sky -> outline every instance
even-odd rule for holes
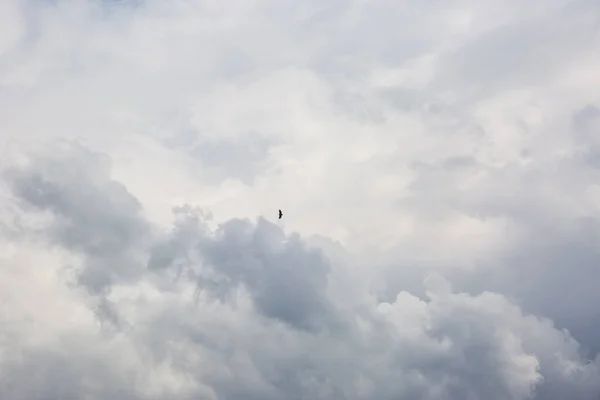
[[[146,400],[153,399],[194,400],[465,400],[597,400],[600,396],[600,93],[600,3],[595,0],[242,0],[2,0],[0,8],[0,398],[10,400]]]

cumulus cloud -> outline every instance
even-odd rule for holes
[[[31,286],[27,291],[58,292],[59,298],[44,298],[43,308],[23,308],[25,296],[8,289],[4,303],[22,314],[7,314],[2,371],[5,398],[79,398],[87,395],[97,398],[260,398],[516,398],[590,398],[600,390],[598,361],[588,361],[575,340],[546,319],[528,315],[502,295],[487,292],[474,296],[454,292],[446,279],[434,275],[426,279],[424,299],[402,290],[392,302],[377,302],[364,286],[347,288],[363,295],[362,304],[347,303],[328,288],[329,275],[344,271],[332,269],[322,252],[307,245],[298,234],[287,235],[273,222],[233,219],[211,230],[209,216],[188,206],[176,208],[173,227],[162,232],[137,214],[136,199],[110,177],[96,155],[76,145],[70,151],[36,159],[11,173],[12,192],[27,213],[52,211],[41,236],[56,239],[50,243],[13,239],[11,255],[3,262],[5,279]],[[83,283],[84,292],[74,289],[66,274],[70,269],[85,274],[91,267],[112,276],[113,280],[102,280],[113,320],[120,321],[115,331],[98,330],[98,324],[108,316],[94,312],[96,286]],[[138,245],[133,234],[125,235],[117,219],[131,227],[148,226],[147,232],[155,232],[145,247]],[[130,250],[146,262],[136,275],[125,274],[128,265],[117,261]],[[38,320],[42,313],[66,307],[72,301],[77,318],[59,314]],[[59,258],[54,263],[30,261],[57,245]],[[24,271],[11,269],[9,260],[28,257]],[[67,234],[73,225],[78,227],[76,242]],[[49,274],[54,278],[35,282],[38,274]],[[65,204],[78,205],[87,211],[72,206],[65,213]],[[66,264],[69,255],[83,255]],[[120,245],[102,241],[114,237]],[[13,328],[22,336],[8,335]],[[32,193],[32,182],[39,188]]]
[[[0,7],[0,139],[3,146],[0,182],[0,396],[4,399],[400,399],[597,399],[600,395],[598,252],[598,142],[600,105],[597,93],[600,7],[591,0],[513,1],[255,1],[249,2],[64,0],[49,2],[6,0]],[[276,220],[277,208],[284,209],[284,219]]]

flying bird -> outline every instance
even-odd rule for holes
[[[282,211],[280,209],[278,210],[279,212],[279,219],[281,219],[283,215]]]

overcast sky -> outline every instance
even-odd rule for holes
[[[195,400],[478,400],[597,400],[600,396],[600,30],[600,2],[593,0],[0,0],[0,398],[8,400]]]

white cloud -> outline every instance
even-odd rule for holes
[[[5,1],[0,7],[0,139],[2,150],[0,293],[0,377],[2,398],[236,399],[240,398],[589,399],[600,396],[597,271],[599,119],[597,33],[600,9],[593,0],[512,1],[268,1],[145,1],[62,0],[51,2]],[[284,209],[284,219],[276,220],[277,208]]]

